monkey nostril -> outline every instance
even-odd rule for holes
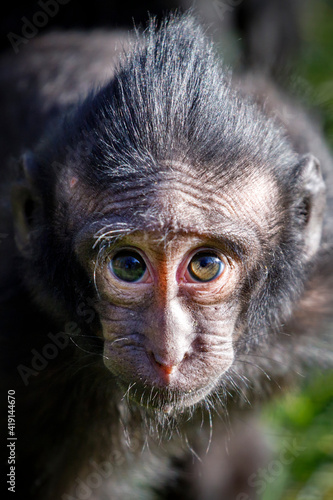
[[[155,367],[165,375],[171,375],[176,369],[182,360],[179,363],[178,359],[177,361],[167,361],[157,354],[153,353],[155,352],[150,352],[150,357]],[[183,359],[187,356],[185,355]]]
[[[156,363],[161,370],[165,372],[166,375],[171,375],[174,371],[176,367],[175,365],[167,365],[160,363],[155,360],[156,362]]]

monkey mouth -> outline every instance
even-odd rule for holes
[[[126,388],[124,384],[120,383],[122,389],[125,390],[124,398],[133,403],[143,408],[149,412],[161,412],[170,415],[180,414],[188,409],[192,408],[197,405],[207,397],[216,387],[218,381],[214,380],[205,386],[199,388],[186,390],[155,387],[138,384],[134,384]]]

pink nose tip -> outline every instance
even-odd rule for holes
[[[175,369],[176,367],[173,365],[167,365],[160,363],[155,360],[156,363],[159,368],[167,375],[171,375]]]
[[[175,371],[178,364],[179,363],[171,363],[164,360],[159,356],[151,352],[151,359],[154,365],[158,370],[158,371],[164,375],[169,376]]]

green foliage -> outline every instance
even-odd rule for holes
[[[269,427],[268,435],[273,442],[276,453],[276,457],[278,461],[286,441],[293,443],[296,451],[290,458],[289,463],[282,463],[280,474],[274,477],[274,481],[268,483],[261,500],[333,500],[333,373],[327,372],[320,375],[314,374],[301,390],[289,394],[281,400],[268,407],[264,419],[265,425]]]
[[[267,436],[273,441],[276,463],[281,459],[286,440],[295,444],[297,451],[291,458],[290,463],[281,465],[279,473],[266,482],[262,500],[333,500],[333,373],[328,372],[320,374],[313,374],[304,384],[302,390],[290,394],[267,408],[264,423],[269,428]],[[322,118],[325,132],[329,141],[333,146],[333,0],[321,0],[317,2],[313,0],[305,4],[301,21],[302,35],[302,52],[295,65],[291,86],[294,93],[300,97],[306,106],[318,111]]]
[[[313,0],[305,5],[303,17],[301,20],[301,44],[302,48],[300,56],[296,62],[295,73],[297,74],[295,86],[296,93],[298,92],[305,102],[315,109],[319,110],[323,118],[325,131],[330,142],[333,144],[333,35],[333,1],[321,0],[317,2]]]

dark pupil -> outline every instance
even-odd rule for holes
[[[216,255],[211,253],[203,253],[196,254],[192,259],[188,267],[190,275],[197,281],[206,282],[210,281],[219,276],[222,272],[224,268],[224,264],[222,260]]]
[[[130,251],[123,251],[116,254],[111,261],[111,266],[112,270],[116,277],[123,281],[130,282],[135,282],[141,279],[145,273],[146,269],[146,265],[144,261],[138,253]]]

